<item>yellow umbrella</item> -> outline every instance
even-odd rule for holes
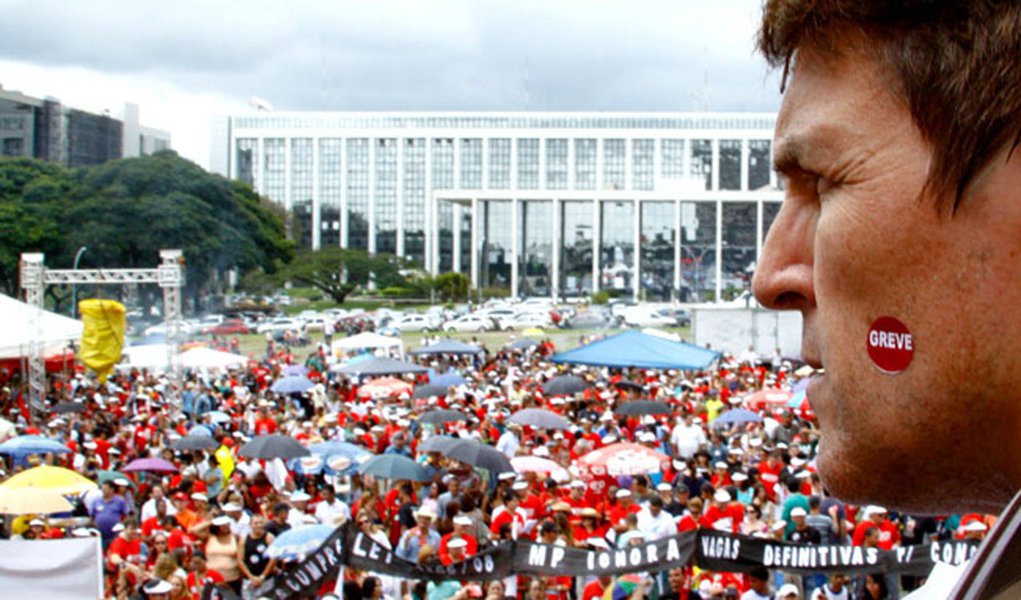
[[[17,515],[34,514],[49,514],[65,512],[70,512],[73,508],[72,504],[59,493],[50,489],[31,487],[22,487],[18,488],[0,488],[0,514],[13,514]]]
[[[0,489],[7,490],[22,488],[42,488],[60,494],[78,494],[97,487],[96,483],[74,471],[65,468],[43,465],[19,473],[11,477],[0,485]]]

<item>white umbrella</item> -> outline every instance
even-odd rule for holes
[[[65,512],[69,512],[74,509],[70,502],[57,492],[51,489],[32,487],[6,489],[0,487],[0,513],[21,515],[26,514],[49,514]]]

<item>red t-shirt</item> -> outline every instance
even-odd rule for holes
[[[602,598],[606,590],[597,578],[584,587],[582,600],[598,600]]]
[[[188,573],[186,584],[188,591],[192,596],[192,600],[200,600],[203,589],[208,582],[214,585],[222,583],[225,581],[222,575],[213,569],[207,569],[206,573],[201,578],[197,578],[195,572]]]

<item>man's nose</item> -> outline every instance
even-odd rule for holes
[[[767,234],[760,260],[753,279],[753,292],[758,301],[765,307],[776,310],[803,310],[815,304],[813,281],[815,231],[818,214],[818,206],[798,199],[787,198]]]

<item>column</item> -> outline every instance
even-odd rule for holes
[[[285,153],[284,196],[284,204],[287,210],[291,211],[293,207],[292,202],[292,158],[294,138],[285,138],[285,142],[284,149]],[[296,244],[299,241],[295,240]]]
[[[404,179],[405,175],[404,166],[404,157],[407,146],[407,140],[402,137],[398,137],[394,139],[397,145],[396,152],[396,174],[397,172],[396,191],[397,204],[396,215],[396,238],[395,251],[397,256],[405,256],[405,233],[404,214],[405,192]]]
[[[763,219],[764,203],[761,198],[756,201],[756,268],[761,260],[764,234],[763,227]]]
[[[560,263],[562,255],[561,226],[561,201],[556,198],[551,199],[552,205],[552,213],[551,224],[552,228],[551,245],[551,276],[550,287],[551,297],[555,303],[559,299],[560,269]]]
[[[471,287],[476,290],[481,288],[479,276],[480,251],[479,246],[479,229],[478,208],[479,202],[478,198],[471,198],[471,243],[470,266]]]
[[[368,137],[368,184],[367,223],[368,232],[367,235],[367,250],[369,254],[376,254],[376,187],[377,183],[376,162],[376,146],[381,142],[380,138],[374,137]]]
[[[452,271],[456,273],[461,273],[461,257],[462,253],[461,246],[461,221],[463,217],[462,212],[462,205],[458,202],[451,201],[452,207],[452,219],[453,223],[452,236]]]
[[[722,269],[723,255],[722,257],[723,245],[722,235],[723,219],[722,210],[723,204],[721,200],[717,198],[716,205],[716,225],[715,246],[716,250],[715,273],[715,298],[717,302],[721,299],[722,287]],[[714,145],[714,161],[716,155]]]
[[[716,192],[720,189],[719,184],[719,139],[714,137],[711,141],[711,191]]]
[[[749,157],[749,142],[747,138],[743,138],[741,141],[741,153],[740,176],[740,191],[748,191],[749,187],[749,171],[748,167]]]
[[[624,160],[625,170],[625,174],[624,189],[630,190],[634,189],[633,175],[634,167],[634,157],[633,146],[634,140],[630,137],[625,139],[625,156]]]
[[[433,275],[437,274],[437,265],[432,262],[432,251],[433,243],[438,234],[432,211],[433,194],[432,189],[432,150],[435,139],[425,136],[425,169],[424,178],[425,182],[424,215],[424,229],[425,233],[423,253],[424,268]]]
[[[511,296],[517,299],[519,284],[519,258],[521,250],[520,227],[520,217],[519,201],[516,197],[511,200],[512,217],[511,226],[512,243],[511,248],[512,261],[511,264]]]
[[[633,293],[633,298],[636,302],[640,300],[641,264],[641,201],[636,198],[633,201],[633,273],[632,281]]]
[[[254,186],[257,192],[264,195],[264,168],[266,159],[265,152],[264,137],[260,136],[257,140],[256,155],[253,167],[253,174]]]
[[[593,225],[593,245],[592,268],[592,289],[593,293],[600,291],[600,265],[601,243],[601,204],[597,190],[596,196],[593,200],[593,217],[592,221]]]
[[[576,138],[570,136],[567,140],[568,145],[567,152],[567,163],[568,167],[567,180],[567,189],[572,190],[576,189],[577,182],[576,179],[576,150],[575,146],[576,142]]]
[[[674,247],[674,264],[672,300],[677,302],[680,298],[680,293],[682,285],[682,249],[681,245],[683,238],[681,212],[682,200],[675,200],[675,224]]]
[[[340,246],[348,249],[349,245],[348,181],[346,175],[348,169],[347,142],[347,138],[341,138],[340,143],[341,167],[340,200]]]
[[[320,141],[318,137],[312,137],[312,145],[313,143],[312,152],[312,226],[311,237],[312,249],[317,250],[321,248],[321,224],[320,201]]]

